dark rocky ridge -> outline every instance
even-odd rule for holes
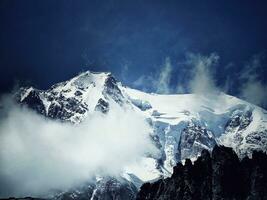
[[[183,200],[243,200],[267,200],[267,155],[262,152],[253,151],[252,158],[245,157],[240,161],[237,155],[231,148],[220,146],[215,146],[211,154],[207,150],[203,150],[201,156],[192,164],[191,160],[186,159],[185,164],[178,163],[173,169],[173,175],[169,178],[159,180],[153,183],[145,183],[141,188],[137,196],[137,200],[172,200],[176,199]]]

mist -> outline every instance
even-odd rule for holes
[[[0,197],[19,196],[40,196],[46,194],[55,189],[64,190],[89,180],[96,175],[110,175],[115,176],[120,174],[125,166],[137,161],[148,151],[152,152],[154,148],[149,139],[149,133],[150,129],[144,118],[130,111],[113,105],[106,116],[100,113],[89,116],[80,125],[75,125],[52,120],[39,115],[25,107],[22,107],[13,102],[10,95],[5,97],[1,100],[0,121]]]
[[[153,91],[158,94],[172,94],[179,93],[177,94],[189,93],[193,93],[199,95],[217,95],[221,90],[216,84],[216,79],[214,73],[220,57],[216,53],[212,53],[208,55],[204,55],[195,53],[186,53],[185,60],[179,63],[173,64],[168,56],[166,58],[164,64],[158,67],[158,71],[151,75],[146,76],[142,74],[134,83],[134,87],[142,87],[142,90],[147,91],[147,87],[152,87]],[[179,77],[175,77],[175,68],[181,67],[185,68],[184,75],[189,78],[181,84]],[[175,78],[177,85],[175,88],[171,83],[171,79]]]
[[[134,81],[133,86],[136,87],[142,88],[143,91],[149,91],[148,87],[149,88],[153,89],[154,92],[155,90],[155,93],[162,94],[169,94],[173,92],[173,90],[170,86],[171,79],[173,71],[173,67],[171,61],[169,57],[166,57],[164,63],[160,66],[158,71],[149,75],[141,75],[138,79]]]
[[[154,81],[156,90],[156,93],[163,94],[169,94],[171,90],[170,85],[170,81],[172,73],[173,68],[171,64],[170,58],[168,57],[167,57],[164,64],[161,68],[161,70],[157,81]]]
[[[217,54],[213,53],[208,56],[204,56],[199,54],[189,54],[187,60],[188,64],[193,66],[193,68],[191,72],[192,74],[192,78],[189,82],[189,87],[192,93],[199,94],[213,94],[219,91],[216,85],[214,77],[213,72],[212,66],[213,67],[217,64],[219,57]]]
[[[253,56],[252,57],[246,64],[240,75],[240,81],[242,82],[239,95],[244,99],[252,103],[257,105],[262,106],[265,108],[267,107],[267,100],[266,102],[267,96],[266,92],[267,90],[267,84],[263,82],[260,78],[260,74],[262,73],[264,67],[262,63],[264,59],[264,57],[262,54],[258,54]]]

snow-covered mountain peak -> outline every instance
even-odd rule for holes
[[[67,81],[56,84],[51,87],[52,90],[57,92],[75,90],[86,90],[93,87],[97,87],[99,90],[103,88],[106,80],[107,79],[112,76],[111,73],[103,72],[97,73],[99,72],[84,71],[86,72],[81,73]]]
[[[96,87],[98,86],[99,87],[103,86],[106,79],[110,76],[111,76],[111,73],[109,73],[103,72],[99,73],[87,71],[82,73],[68,81],[69,82],[65,85],[68,86],[73,86],[77,88],[84,89],[92,85]]]
[[[18,94],[19,101],[40,113],[51,118],[78,123],[82,122],[88,115],[98,111],[105,113],[109,111],[110,105],[114,103],[120,106],[127,106],[140,113],[151,122],[155,133],[160,137],[158,133],[163,132],[168,133],[171,137],[175,136],[176,146],[178,144],[182,130],[190,127],[196,130],[200,127],[212,132],[213,137],[218,142],[231,143],[229,137],[237,137],[235,133],[240,132],[248,134],[254,131],[264,131],[267,126],[267,115],[265,110],[235,97],[221,93],[214,95],[180,94],[162,95],[164,94],[150,94],[124,86],[113,77],[111,73],[107,72],[96,73],[98,72],[85,71],[67,81],[56,84],[47,90],[39,90],[31,87],[22,89]],[[222,137],[220,140],[219,137],[226,135],[227,132],[227,137]]]
[[[22,88],[17,94],[19,101],[40,113],[52,118],[59,119],[65,121],[69,121],[73,123],[80,123],[88,114],[96,111],[100,111],[104,113],[109,110],[109,104],[114,102],[122,105],[124,101],[119,87],[120,83],[108,72],[97,73],[97,72],[86,71],[74,77],[67,81],[61,82],[54,85],[48,90],[39,90],[32,87],[26,88]]]

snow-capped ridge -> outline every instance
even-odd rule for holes
[[[177,162],[181,162],[186,158],[196,159],[204,148],[210,152],[216,144],[220,144],[231,147],[237,152],[240,157],[249,154],[254,150],[260,150],[267,151],[267,111],[257,106],[230,95],[219,93],[207,96],[196,94],[161,94],[147,93],[124,86],[109,72],[96,72],[86,71],[78,75],[67,81],[56,84],[47,90],[39,90],[31,87],[21,89],[17,94],[19,102],[27,106],[41,114],[54,119],[58,119],[64,122],[70,122],[76,124],[80,123],[87,117],[92,115],[96,112],[100,112],[104,114],[108,113],[113,105],[119,106],[127,110],[128,109],[141,115],[145,118],[150,127],[150,131],[151,141],[158,150],[157,155],[149,152],[138,162],[130,166],[124,166],[124,176],[129,182],[139,180],[143,182],[158,179],[156,178],[169,176]],[[100,191],[96,190],[94,194]]]
[[[98,110],[103,111],[108,111],[109,104],[115,102],[121,105],[123,104],[123,98],[118,85],[120,85],[110,72],[102,72],[100,73],[96,72],[86,71],[81,73],[67,81],[61,82],[54,85],[48,90],[39,90],[32,87],[28,88],[22,88],[17,95],[20,102],[27,105],[31,108],[42,114],[44,114],[49,117],[59,119],[65,121],[69,121],[73,123],[80,123],[88,114]]]

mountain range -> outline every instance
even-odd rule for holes
[[[173,172],[173,168],[180,162],[186,162],[186,159],[196,160],[203,150],[211,152],[216,145],[223,145],[232,148],[240,158],[251,156],[253,151],[267,151],[267,111],[257,106],[232,96],[223,93],[209,94],[158,94],[148,93],[125,86],[110,73],[103,72],[99,73],[86,71],[69,80],[55,84],[47,90],[41,90],[31,87],[25,87],[16,92],[15,98],[20,104],[24,105],[46,117],[75,125],[82,123],[86,118],[99,112],[104,115],[110,112],[114,104],[126,110],[130,110],[143,116],[151,129],[150,136],[151,141],[160,153],[156,155],[149,152],[143,156],[142,161],[132,166],[126,166],[120,177],[96,176],[94,180],[67,191],[61,191],[53,195],[53,199],[79,199],[104,200],[115,199],[120,200],[135,199],[140,186],[144,183],[149,181],[153,182],[161,178],[170,177]]]

